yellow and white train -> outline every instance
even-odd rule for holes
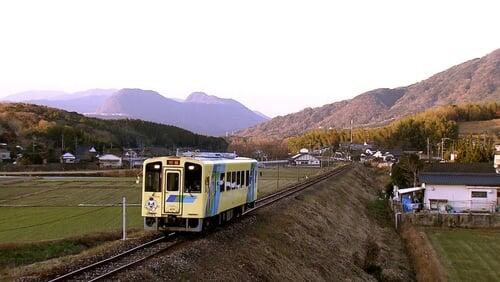
[[[147,159],[144,163],[143,170],[142,213],[145,229],[151,229],[171,231],[183,231],[198,232],[209,226],[219,224],[241,214],[247,209],[252,208],[257,197],[257,161],[249,158],[236,157],[232,154],[216,153],[199,153],[188,156],[177,157],[173,156]]]

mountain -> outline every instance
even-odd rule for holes
[[[139,120],[124,119],[118,120],[104,120],[87,117],[83,115],[43,106],[21,103],[0,103],[0,143],[8,143],[7,147],[14,152],[17,144],[25,148],[37,148],[37,156],[53,162],[58,160],[60,155],[61,139],[64,136],[66,146],[65,151],[73,151],[75,142],[80,145],[111,148],[121,148],[158,147],[173,150],[177,147],[184,147],[203,150],[225,151],[228,145],[224,138],[199,135],[177,127]],[[28,149],[24,152],[27,156],[32,152]]]
[[[61,96],[69,95],[68,94],[67,92],[59,91],[51,91],[29,90],[31,91],[26,91],[6,96],[6,97],[2,98],[3,101],[18,102],[26,101],[29,100],[50,99]]]
[[[15,102],[24,102],[39,105],[57,108],[69,111],[73,111],[81,113],[90,113],[95,112],[98,107],[112,94],[118,90],[115,89],[92,89],[88,90],[71,93],[56,91],[29,91],[16,94],[5,97],[5,100]]]
[[[420,112],[435,106],[464,103],[474,103],[490,101],[500,101],[500,48],[481,58],[477,58],[452,67],[425,80],[408,86],[391,89],[383,88],[372,90],[359,95],[349,100],[341,101],[315,108],[307,108],[299,112],[277,117],[268,121],[238,132],[239,136],[268,137],[282,138],[300,134],[312,129],[321,127],[326,128],[332,127],[336,128],[349,127],[351,119],[354,127],[371,126],[379,126],[404,116]]]
[[[266,119],[255,113],[240,103],[232,99],[224,99],[201,92],[195,92],[191,94],[182,102],[167,98],[154,91],[138,89],[121,89],[106,99],[96,112],[98,115],[117,116],[123,116],[172,125],[187,129],[198,133],[219,136],[257,124],[266,120]]]

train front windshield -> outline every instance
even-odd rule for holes
[[[199,193],[201,192],[202,176],[202,169],[201,165],[193,163],[186,162],[185,165],[185,191],[183,192],[192,193]]]
[[[146,165],[145,184],[145,192],[161,192],[162,179],[161,170],[161,162],[154,162],[156,163],[151,163]]]

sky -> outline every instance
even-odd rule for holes
[[[271,116],[281,115],[349,98],[375,88],[403,86],[417,82],[459,63],[482,56],[500,47],[499,20],[500,1],[400,1],[289,1],[216,1],[110,1],[50,1],[13,1],[0,1],[0,97],[27,90],[59,90],[71,92],[95,88],[138,88],[154,90],[167,97],[184,98],[192,92],[199,91],[225,98],[234,98],[250,108]]]

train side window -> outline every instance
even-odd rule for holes
[[[236,185],[237,183],[237,188],[240,188],[241,184],[241,171],[238,171],[237,174],[237,178]]]
[[[249,179],[249,170],[246,171],[246,175],[245,179],[246,181],[245,182],[245,186],[247,186],[248,187],[250,183],[248,182],[250,182]]]
[[[219,183],[218,183],[220,191],[220,192],[224,192],[225,188],[224,190],[225,182],[225,173],[221,173],[220,176]]]
[[[236,174],[237,174],[234,170],[232,173],[232,179],[230,180],[232,180],[231,184],[233,185],[231,185],[234,190],[237,186],[237,178]]]
[[[229,190],[231,190],[231,172],[227,172],[226,181],[225,183],[226,187],[226,191]]]

